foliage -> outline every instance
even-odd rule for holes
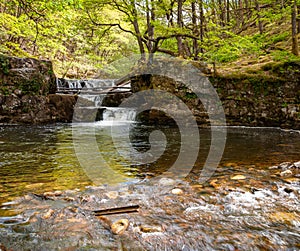
[[[0,54],[0,72],[1,70],[4,74],[8,74],[9,72],[9,62],[8,58]]]
[[[271,53],[272,57],[273,60],[276,61],[284,62],[287,61],[296,60],[299,58],[291,53],[292,52],[286,51],[276,50]]]
[[[249,56],[257,58],[260,56],[270,54],[275,61],[285,60],[291,56],[291,14],[292,8],[290,2],[286,0],[278,1],[269,0],[249,1],[224,1],[180,0],[176,1],[164,0],[64,0],[3,0],[0,4],[0,53],[18,56],[48,59],[54,62],[55,71],[58,76],[79,77],[89,77],[113,61],[137,52],[144,53],[165,53],[190,59],[202,59],[212,62],[226,63],[234,61],[242,57]],[[300,7],[300,0],[296,3]]]

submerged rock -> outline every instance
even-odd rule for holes
[[[145,233],[149,233],[162,232],[163,230],[161,226],[155,226],[141,225],[139,228],[141,232]]]
[[[172,189],[171,193],[176,195],[180,195],[183,194],[183,190],[179,188],[176,188]]]
[[[236,175],[230,178],[233,180],[243,180],[247,178],[243,175]]]
[[[174,179],[168,178],[161,178],[159,181],[159,185],[164,186],[171,186],[177,183],[176,182]]]
[[[111,231],[115,234],[120,235],[124,233],[127,229],[129,225],[129,221],[126,219],[121,219],[119,220],[118,220],[111,224]]]

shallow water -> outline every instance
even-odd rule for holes
[[[155,128],[124,123],[116,124],[112,128],[110,123],[98,123],[86,124],[38,126],[2,126],[0,140],[0,201],[2,205],[0,212],[0,234],[2,244],[14,250],[58,250],[65,249],[80,250],[84,248],[88,250],[244,250],[298,250],[300,241],[300,179],[298,170],[283,175],[284,167],[268,168],[286,161],[299,161],[300,143],[300,132],[273,128],[247,128],[243,127],[227,128],[227,143],[221,162],[211,178],[204,183],[199,183],[199,176],[208,153],[211,140],[210,129],[200,129],[200,146],[198,159],[189,175],[181,181],[159,179],[156,183],[151,182],[153,176],[157,176],[172,166],[180,150],[180,136],[177,128]],[[130,226],[123,236],[116,236],[104,227],[106,223],[90,214],[93,209],[139,204],[141,208],[141,213],[112,216],[105,220],[113,221],[123,218],[129,219]],[[133,155],[146,152],[152,148],[154,154],[165,150],[162,156],[152,163],[144,163]],[[165,138],[160,135],[149,140],[149,136],[154,129],[159,129],[164,132]],[[40,196],[46,191],[63,190],[58,195]],[[91,145],[94,139],[101,158],[93,153]],[[182,193],[177,194],[170,191],[175,187],[180,188]],[[89,187],[100,180],[102,185],[95,187]],[[190,142],[190,151],[194,150],[195,144]],[[128,149],[128,138],[133,148]],[[89,170],[96,163],[98,168]],[[153,229],[149,233],[144,229]],[[190,165],[188,158],[185,165]],[[15,199],[20,196],[25,196],[20,199]]]
[[[66,124],[62,125],[34,126],[0,126],[0,203],[11,200],[16,197],[32,192],[38,193],[46,191],[82,188],[93,183],[86,173],[85,167],[95,162],[89,158],[82,168],[74,151],[74,143],[82,142],[91,135],[98,143],[99,151],[105,162],[115,171],[122,174],[121,182],[143,178],[145,173],[152,173],[156,175],[166,170],[174,163],[180,150],[180,136],[178,130],[171,128],[161,128],[165,134],[167,139],[166,149],[162,157],[153,163],[133,163],[122,155],[127,147],[124,143],[129,138],[124,131],[129,125],[125,123],[114,126],[114,139],[111,138],[111,123],[102,123],[80,124],[73,126]],[[295,161],[299,160],[300,144],[300,132],[288,131],[272,128],[249,128],[237,127],[228,129],[226,147],[219,167],[226,172],[233,172],[236,165],[245,172],[250,168],[265,168],[286,161]],[[131,142],[136,151],[145,152],[150,149],[149,134],[154,128],[141,126],[134,126],[131,130]],[[189,177],[196,179],[207,156],[210,144],[210,130],[201,128],[200,133],[201,142],[198,159]],[[105,184],[117,183],[104,171],[100,181]],[[163,139],[158,137],[152,143],[152,147],[157,149],[164,145]],[[191,152],[194,146],[191,141]],[[219,171],[214,175],[220,175]]]

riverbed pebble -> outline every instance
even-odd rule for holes
[[[279,165],[278,167],[283,170],[285,170],[289,168],[292,164],[291,162],[284,162],[280,164]]]
[[[171,193],[176,195],[180,195],[183,194],[183,190],[179,188],[176,188],[172,189]]]
[[[300,178],[291,177],[289,178],[285,178],[284,181],[290,184],[295,184],[300,183]]]
[[[159,181],[159,185],[166,186],[170,186],[175,184],[177,182],[173,179],[169,178],[161,178]]]
[[[288,176],[292,175],[294,173],[290,170],[287,170],[280,172],[280,175],[281,177]]]
[[[110,191],[104,194],[110,199],[114,199],[118,198],[119,194],[117,191]]]
[[[295,161],[294,165],[296,168],[300,168],[300,161],[296,162]]]
[[[44,192],[43,195],[47,197],[61,196],[62,195],[62,191],[57,191],[59,190],[52,192]]]
[[[155,226],[141,225],[139,228],[141,232],[146,233],[150,233],[161,232],[163,231],[161,226]]]
[[[111,231],[115,234],[120,235],[124,233],[127,229],[129,225],[129,223],[128,219],[121,219],[119,220],[118,220],[111,224]]]
[[[231,176],[231,180],[243,180],[247,178],[243,175],[236,175],[232,177]]]
[[[43,216],[42,218],[44,219],[48,219],[54,214],[54,210],[53,209],[49,209]]]

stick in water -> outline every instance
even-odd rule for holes
[[[109,215],[114,214],[131,213],[138,212],[139,210],[139,205],[133,205],[131,206],[120,207],[114,208],[104,209],[98,210],[94,210],[95,216]]]

